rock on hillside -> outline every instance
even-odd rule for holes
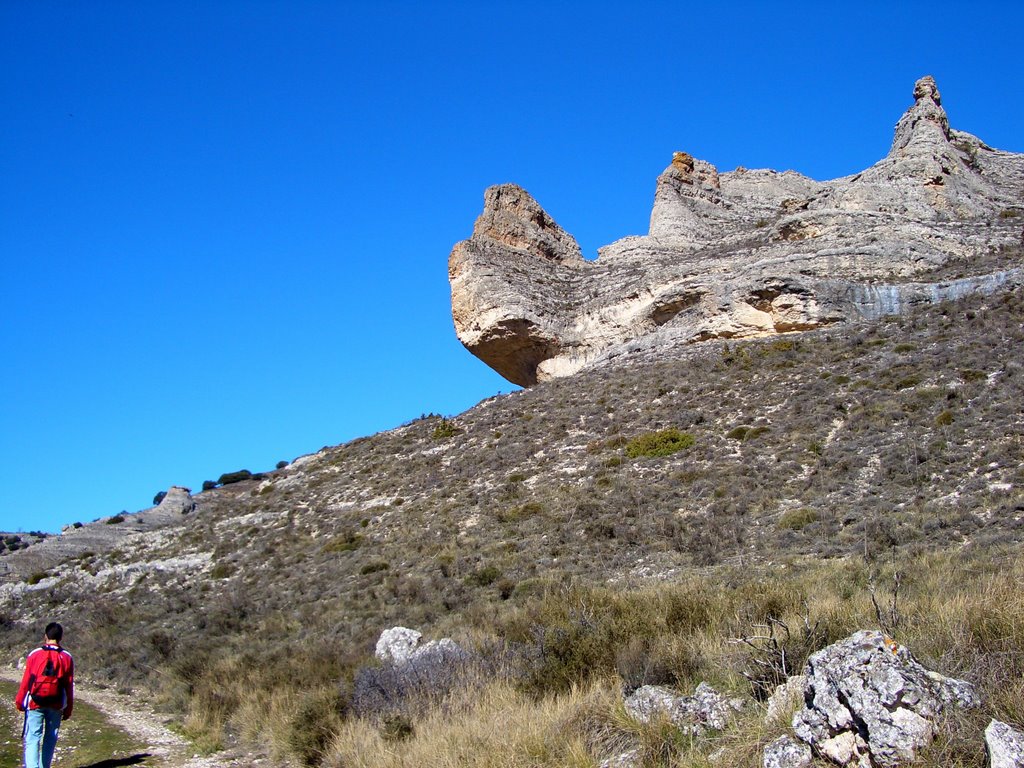
[[[649,232],[647,236],[627,237],[601,249],[597,261],[584,261],[578,245],[523,188],[509,184],[489,188],[471,237],[455,245],[449,260],[453,318],[458,338],[473,353],[509,380],[524,386],[572,373],[639,344],[645,347],[728,338],[745,338],[808,330],[842,322],[897,313],[914,304],[948,299],[1022,280],[1021,268],[982,258],[1021,241],[1024,188],[1024,156],[994,149],[972,135],[951,129],[934,80],[925,76],[914,85],[914,103],[898,122],[889,155],[861,173],[822,183],[790,171],[736,169],[722,174],[711,164],[679,151],[657,181]],[[953,261],[963,266],[958,281],[936,272]]]

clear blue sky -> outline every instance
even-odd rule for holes
[[[403,423],[425,412],[457,413],[511,386],[462,349],[451,326],[446,264],[451,245],[469,235],[488,184],[521,183],[591,254],[618,237],[646,232],[656,176],[680,149],[719,165],[794,169],[820,179],[853,173],[884,155],[917,77],[934,74],[953,124],[1000,148],[1024,151],[1023,3],[665,3],[465,2],[60,2],[0,0],[0,241],[4,369],[0,391],[0,530],[59,530],[61,525],[149,506],[155,493],[175,483],[197,488],[225,471],[270,469],[277,462]]]

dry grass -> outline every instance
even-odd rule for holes
[[[451,716],[439,710],[410,723],[412,731],[402,738],[390,735],[385,725],[366,720],[357,720],[346,723],[335,737],[323,764],[329,768],[457,768],[470,765],[482,768],[513,768],[517,766],[558,766],[588,768],[594,764],[586,744],[588,735],[578,713],[613,708],[617,695],[613,688],[597,685],[584,690],[574,690],[537,701],[506,683],[495,683],[477,692],[472,705]]]
[[[621,664],[630,653],[635,685],[659,666],[643,656],[687,658],[674,683],[687,693],[699,679],[711,679],[731,693],[743,693],[743,672],[757,653],[735,639],[767,616],[796,629],[811,617],[824,631],[819,647],[860,627],[876,626],[875,603],[889,610],[895,597],[900,640],[929,668],[972,681],[984,697],[980,710],[950,713],[940,721],[936,741],[920,757],[921,768],[982,768],[984,761],[982,730],[992,716],[1021,725],[1024,701],[1024,556],[1017,552],[980,554],[963,551],[927,554],[879,566],[844,560],[800,563],[746,574],[723,570],[641,590],[582,589],[546,595],[509,617],[511,627],[523,621],[523,613],[554,626],[589,604],[588,621],[628,624],[631,640],[612,655]],[[788,716],[766,724],[764,705],[749,697],[747,707],[728,730],[691,739],[665,723],[637,724],[622,707],[622,676],[612,669],[590,677],[587,682],[541,696],[506,679],[483,684],[409,719],[399,730],[387,719],[350,717],[336,732],[322,764],[330,768],[381,768],[475,766],[510,768],[599,765],[602,760],[634,750],[646,767],[703,768],[713,764],[742,768],[758,768],[764,745],[788,730]],[[698,592],[706,598],[700,608],[689,600]],[[902,572],[897,594],[894,570]],[[616,632],[601,635],[618,643]]]

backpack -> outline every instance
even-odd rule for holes
[[[44,647],[47,657],[47,661],[41,673],[35,678],[30,686],[29,693],[38,708],[59,709],[64,706],[63,681],[60,676],[60,665],[55,663],[54,654],[60,653]]]

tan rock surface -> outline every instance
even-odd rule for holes
[[[525,190],[511,184],[489,188],[472,236],[456,245],[449,259],[453,317],[458,338],[473,353],[515,384],[528,386],[637,349],[722,338],[744,338],[809,330],[835,323],[876,318],[922,302],[938,301],[1021,281],[1020,266],[989,273],[978,270],[955,282],[928,281],[927,274],[949,263],[1020,243],[1021,220],[1006,213],[1024,209],[1024,156],[992,149],[973,136],[951,129],[934,79],[925,76],[914,85],[914,103],[898,122],[890,154],[860,174],[822,183],[793,172],[742,169],[720,174],[714,166],[680,151],[657,180],[649,234],[624,238],[600,249],[597,261],[584,261],[578,245]]]

